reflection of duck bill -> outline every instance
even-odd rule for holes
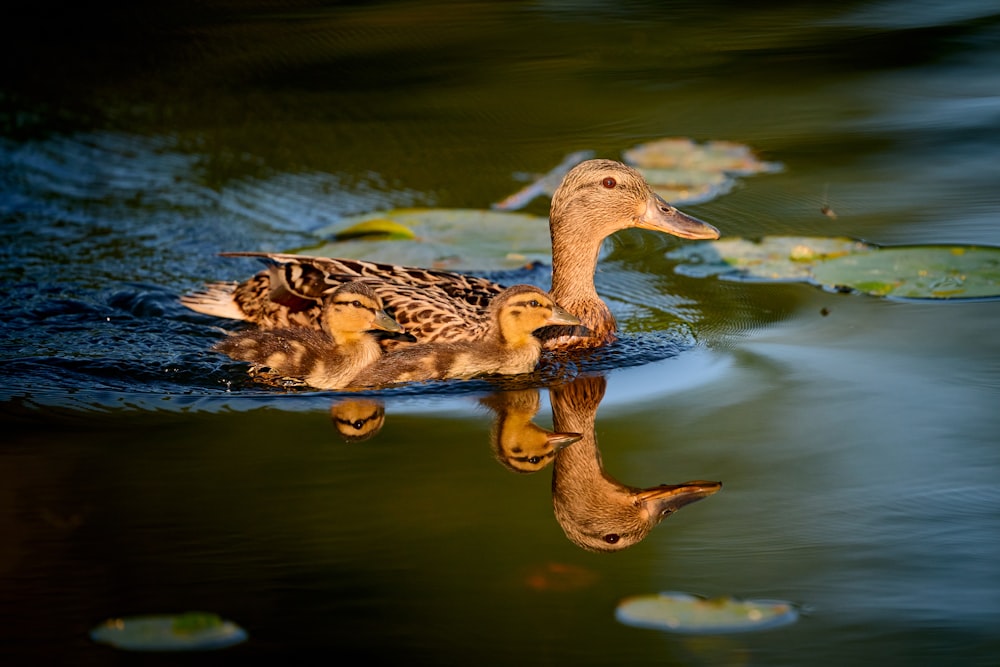
[[[636,499],[639,500],[651,517],[663,518],[685,506],[714,494],[722,488],[722,482],[698,480],[674,485],[663,485],[643,490],[636,494]]]

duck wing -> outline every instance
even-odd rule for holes
[[[486,308],[489,301],[504,288],[486,279],[454,272],[351,259],[259,252],[225,252],[222,256],[258,258],[267,263],[268,268],[236,286],[217,284],[213,288],[231,291],[230,302],[235,302],[245,319],[265,327],[296,325],[318,328],[320,304],[324,295],[344,283],[357,280],[369,282],[382,300],[386,310],[419,341],[452,341],[469,339],[487,328]]]

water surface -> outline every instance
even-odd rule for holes
[[[212,658],[263,662],[320,649],[423,663],[734,664],[994,664],[1000,649],[1000,497],[994,484],[1000,465],[1000,346],[997,302],[899,302],[788,284],[753,284],[680,276],[666,254],[683,241],[634,230],[610,239],[596,281],[626,331],[621,345],[566,371],[607,382],[593,431],[607,476],[634,488],[699,479],[723,481],[721,492],[677,512],[635,546],[613,554],[587,552],[570,540],[553,515],[552,467],[517,475],[499,461],[491,439],[490,386],[484,382],[385,392],[382,429],[366,440],[346,442],[330,420],[334,392],[277,391],[248,382],[243,367],[207,351],[227,323],[186,311],[176,297],[208,280],[245,278],[259,266],[216,256],[222,250],[283,250],[316,243],[314,232],[344,216],[398,206],[485,208],[523,186],[518,174],[546,171],[576,149],[612,157],[643,141],[669,136],[739,141],[784,169],[741,179],[729,194],[686,209],[734,237],[782,234],[855,237],[879,244],[1000,244],[1000,14],[988,3],[858,3],[817,9],[778,3],[752,9],[736,3],[382,3],[371,6],[218,2],[53,10],[43,2],[4,23],[0,101],[0,203],[4,305],[0,344],[6,370],[0,401],[7,438],[0,447],[0,634],[10,663],[114,664],[121,656],[89,640],[87,631],[109,616],[205,609],[239,622],[251,639]],[[622,626],[613,619],[620,598],[663,590],[790,600],[806,612],[795,625],[760,633],[697,639]],[[550,390],[541,383],[536,424],[553,428]]]

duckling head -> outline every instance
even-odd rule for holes
[[[498,294],[491,302],[492,315],[498,323],[501,334],[506,343],[515,346],[525,343],[532,338],[532,332],[545,326],[558,325],[580,325],[579,319],[559,306],[546,292],[534,286],[528,285],[515,285]]]
[[[372,287],[360,281],[353,281],[340,286],[326,297],[322,317],[322,328],[336,340],[340,341],[358,339],[369,330],[381,330],[391,332],[402,332],[403,328],[383,310],[383,303]]]
[[[330,407],[330,418],[335,428],[346,442],[359,442],[369,439],[379,432],[384,424],[385,416],[384,404],[377,399],[347,399],[335,402]]]

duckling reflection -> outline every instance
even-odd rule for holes
[[[383,402],[377,399],[363,398],[335,401],[330,408],[330,418],[335,428],[346,442],[360,442],[370,439],[380,431],[385,421],[385,411]]]
[[[607,552],[623,550],[643,540],[660,521],[684,506],[716,493],[723,486],[718,481],[693,481],[675,485],[664,485],[648,488],[638,488],[621,484],[603,470],[595,432],[595,419],[597,408],[604,395],[607,381],[602,377],[578,377],[568,384],[550,389],[554,428],[558,431],[582,433],[581,440],[559,451],[555,456],[552,484],[554,513],[567,537],[577,545],[587,550]]]
[[[549,431],[536,425],[531,421],[540,408],[540,397],[538,389],[525,389],[499,392],[480,399],[480,403],[493,411],[496,417],[491,428],[490,439],[495,458],[509,470],[519,473],[533,473],[552,463],[557,451],[581,439],[581,434]]]

